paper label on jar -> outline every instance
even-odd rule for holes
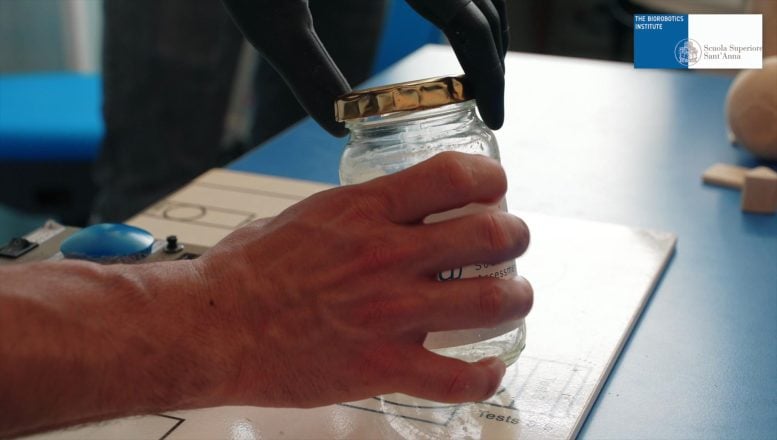
[[[424,343],[425,348],[436,349],[465,345],[487,340],[504,334],[516,329],[520,325],[521,319],[504,323],[492,328],[487,328],[434,332],[428,333]],[[477,264],[455,268],[438,273],[437,277],[439,281],[446,282],[469,278],[484,277],[510,278],[516,275],[515,259],[496,264]],[[507,211],[506,203],[503,198],[499,203],[491,205],[477,204],[473,203],[457,209],[431,215],[425,218],[424,223],[434,223],[484,211],[495,210]]]

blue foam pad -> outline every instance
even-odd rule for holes
[[[91,160],[95,158],[104,134],[104,126],[101,113],[102,93],[100,76],[96,74],[52,73],[0,75],[0,160]]]
[[[149,232],[131,225],[106,223],[92,225],[80,230],[64,240],[59,248],[66,258],[87,260],[101,262],[129,262],[142,259],[150,254],[155,240]]]

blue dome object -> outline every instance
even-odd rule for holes
[[[149,232],[139,228],[123,224],[114,224],[106,223],[89,226],[73,234],[62,242],[60,249],[65,258],[86,260],[103,263],[112,263],[133,262],[147,257],[151,252],[155,239]]]

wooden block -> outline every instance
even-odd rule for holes
[[[748,171],[745,175],[745,180],[742,195],[742,210],[751,213],[772,214],[777,212],[777,172],[767,167],[761,166]]]
[[[721,186],[739,189],[743,187],[745,180],[745,174],[748,170],[748,168],[732,165],[719,163],[710,167],[704,172],[702,177],[705,184]]]

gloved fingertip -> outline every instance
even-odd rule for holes
[[[502,127],[504,122],[503,117],[499,117],[501,118],[495,118],[491,120],[492,121],[485,123],[493,130],[498,130]]]
[[[321,125],[327,132],[336,137],[343,137],[347,135],[349,131],[345,127],[343,123],[333,122],[322,123],[319,121]]]
[[[497,130],[502,127],[504,120],[504,81],[501,74],[497,76],[491,76],[489,82],[482,82],[489,86],[475,89],[476,93],[476,102],[481,118],[490,129]]]
[[[480,113],[482,119],[487,126],[493,130],[498,130],[503,126],[504,120],[504,111],[502,107],[497,108],[493,105],[483,105],[479,103],[478,106]]]

